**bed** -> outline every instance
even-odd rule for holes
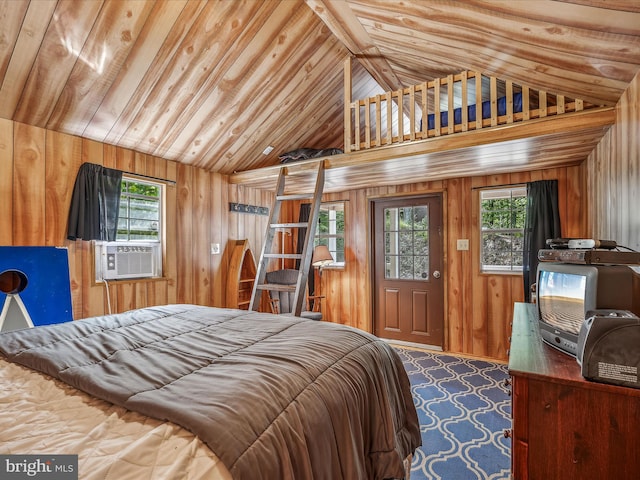
[[[0,454],[77,454],[80,478],[148,479],[371,479],[402,478],[405,474],[406,460],[421,443],[418,421],[406,373],[398,355],[389,345],[366,332],[336,324],[306,320],[295,317],[189,305],[170,305],[140,309],[131,312],[0,334]]]
[[[476,110],[480,111],[482,119],[488,119],[492,118],[491,105],[492,102],[487,100],[481,103],[481,107],[479,110],[475,104],[467,106],[468,118],[468,122],[475,122],[477,113]],[[512,113],[522,113],[522,93],[514,93],[512,97],[513,107]],[[497,99],[497,115],[502,116],[507,115],[507,97],[504,96]],[[453,110],[454,125],[458,125],[462,124],[462,108],[458,107]],[[449,111],[442,111],[440,114],[440,127],[444,128],[449,125]],[[432,131],[435,127],[435,114],[429,114],[427,117],[427,129]],[[422,122],[419,127],[422,129]]]

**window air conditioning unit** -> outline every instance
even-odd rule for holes
[[[126,243],[112,242],[102,244],[99,256],[99,266],[101,275],[97,275],[97,280],[111,280],[154,277],[159,276],[158,269],[159,263],[160,243]]]

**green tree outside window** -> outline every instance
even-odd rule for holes
[[[522,271],[524,233],[526,205],[526,186],[514,186],[509,188],[491,189],[480,190],[480,215],[481,245],[480,258],[482,271]]]

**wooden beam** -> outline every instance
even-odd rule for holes
[[[344,64],[344,152],[351,152],[352,134],[351,112],[352,90],[352,57],[348,56]]]
[[[403,87],[402,83],[392,69],[358,19],[347,2],[333,2],[325,0],[305,0],[308,5],[331,31],[360,62],[368,72],[385,91],[394,91]]]
[[[496,155],[508,156],[510,152],[522,150],[526,146],[538,141],[540,145],[535,151],[552,142],[559,155],[581,146],[592,145],[580,160],[584,160],[615,120],[615,111],[613,107],[602,107],[584,111],[504,125],[375,148],[288,164],[291,173],[304,172],[317,168],[317,162],[323,161],[327,170],[327,181],[325,192],[348,190],[369,183],[373,185],[409,183],[428,180],[435,174],[436,159],[446,158],[446,164],[449,177],[483,174],[482,168],[486,169],[485,174],[492,172],[495,167],[493,162]],[[256,188],[272,189],[279,173],[280,165],[231,174],[228,180],[232,184],[241,184]],[[420,158],[420,168],[408,169],[404,175],[393,167],[395,161],[399,166],[405,157]],[[528,159],[507,166],[513,170],[530,168]],[[544,159],[536,158],[536,168],[545,168]],[[292,180],[289,185],[296,188],[307,187]],[[426,159],[434,159],[428,168],[421,168]],[[438,172],[439,178],[446,178],[446,173]],[[560,160],[554,159],[554,166]]]

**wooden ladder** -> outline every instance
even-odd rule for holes
[[[285,185],[287,176],[291,175],[288,167],[283,166],[280,171],[277,183],[275,200],[270,215],[266,233],[257,267],[256,279],[253,286],[249,310],[258,311],[260,307],[263,290],[290,291],[295,292],[292,313],[296,316],[300,316],[305,300],[305,293],[313,252],[315,231],[318,220],[321,201],[324,185],[324,161],[319,161],[314,191],[310,193],[285,194]],[[297,264],[298,276],[295,286],[269,284],[265,283],[266,273],[269,260],[274,258],[300,260]],[[286,228],[306,229],[302,253],[296,253],[288,254],[273,252],[274,239],[277,231]],[[308,222],[276,223],[280,216],[282,202],[311,200],[311,209]]]

